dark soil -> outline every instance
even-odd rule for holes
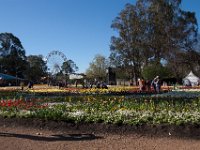
[[[116,134],[121,135],[138,134],[152,137],[164,137],[169,136],[174,137],[185,138],[200,139],[200,125],[198,124],[194,124],[172,125],[165,124],[159,125],[134,125],[136,126],[126,125],[107,124],[101,123],[72,123],[64,121],[55,121],[45,120],[33,118],[4,118],[0,117],[0,126],[15,127],[19,126],[40,129],[59,131],[77,131],[86,133],[97,134],[101,133],[106,134]]]
[[[178,126],[172,125],[139,125],[141,126],[118,125],[98,123],[80,123],[76,124],[63,121],[50,121],[38,119],[22,118],[0,118],[0,150],[59,150],[134,150],[162,150],[199,150],[200,144],[199,140],[200,138],[200,125],[182,125]]]

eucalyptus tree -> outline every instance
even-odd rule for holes
[[[176,57],[176,53],[184,52],[189,50],[193,50],[193,46],[195,45],[197,38],[197,28],[198,30],[197,21],[195,15],[195,13],[181,10],[180,6],[181,2],[181,0],[138,0],[137,6],[138,5],[139,6],[145,3],[147,7],[144,9],[147,20],[147,30],[148,36],[147,40],[143,42],[143,43],[147,45],[150,50],[153,54],[153,58],[156,63],[160,63],[161,59],[164,59],[169,60],[172,58]]]
[[[89,65],[89,67],[86,71],[86,75],[89,79],[93,80],[95,79],[100,80],[104,80],[104,81],[106,80],[107,72],[106,72],[108,68],[109,64],[107,59],[103,56],[98,54],[98,55],[95,56],[93,60]]]
[[[11,33],[1,33],[0,36],[0,58],[1,72],[10,74],[16,76],[20,77],[24,77],[24,73],[27,68],[27,61],[25,53],[25,50],[22,45],[20,40],[15,36]]]
[[[173,68],[176,68],[182,64],[184,64],[184,55],[193,50],[193,45],[195,44],[197,35],[197,21],[195,17],[195,13],[190,12],[181,10],[180,5],[182,0],[138,0],[135,5],[127,4],[125,7],[115,19],[112,24],[111,27],[119,32],[118,36],[111,37],[111,53],[110,57],[111,61],[114,65],[123,66],[129,70],[132,68],[132,77],[136,80],[141,74],[142,68],[148,65],[156,64],[155,66],[160,64],[164,61],[166,66],[177,75],[179,75],[183,72]]]
[[[74,72],[78,71],[78,67],[77,66],[73,60],[68,60],[62,63],[64,64],[61,66],[62,70],[62,72],[66,73],[64,74],[76,73]]]
[[[179,77],[183,76],[183,75],[189,68],[192,69],[192,65],[193,60],[187,61],[185,57],[189,58],[188,55],[194,54],[193,52],[197,37],[197,31],[198,27],[197,25],[197,21],[195,17],[195,13],[191,12],[184,11],[180,9],[181,0],[142,0],[138,3],[144,3],[145,1],[148,6],[146,10],[146,14],[148,14],[148,20],[149,36],[146,44],[153,55],[153,57],[149,60],[153,60],[154,62],[153,64],[159,65],[164,59],[165,65],[173,72],[174,76]]]
[[[119,37],[112,36],[111,41],[111,48],[110,46],[111,51],[110,60],[112,64],[118,67],[124,68],[124,72],[129,72],[132,76],[131,78],[135,77],[135,79],[140,75],[143,58],[143,48],[141,44],[141,41],[145,38],[144,35],[145,24],[144,20],[139,19],[141,15],[138,11],[137,7],[130,4],[127,4],[124,10],[122,10],[118,17],[116,17],[111,26],[111,27],[119,32]]]
[[[27,70],[26,71],[27,79],[31,80],[35,83],[39,83],[41,81],[42,77],[46,77],[47,75],[47,66],[45,61],[44,60],[42,55],[29,55],[31,56],[27,56],[28,66]]]

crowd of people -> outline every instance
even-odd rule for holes
[[[141,92],[145,91],[152,92],[152,90],[157,93],[160,93],[161,85],[161,81],[159,77],[160,76],[156,76],[153,80],[145,80],[142,78],[138,78],[139,91]],[[95,88],[99,88],[108,89],[108,87],[106,83],[107,82],[98,82],[100,81],[96,82],[97,83],[93,85],[96,85]],[[34,82],[30,81],[29,80],[27,89],[29,89],[33,88],[33,83]],[[89,88],[88,87],[92,88],[93,87],[92,85],[94,84],[92,84],[89,86],[86,85],[85,88]],[[58,85],[60,89],[62,86],[60,81]],[[22,90],[24,89],[24,84],[21,84]]]
[[[155,93],[160,93],[161,84],[161,80],[160,80],[159,76],[156,76],[152,81],[150,80],[146,80],[146,81],[142,78],[140,79],[139,77],[138,81],[139,89],[141,92],[146,91],[150,92],[150,90],[151,92],[153,88],[153,91],[157,92]]]

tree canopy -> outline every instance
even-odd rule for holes
[[[15,36],[11,33],[0,33],[0,69],[1,73],[4,73],[29,80],[31,80],[36,83],[39,83],[43,77],[47,76],[47,65],[45,61],[43,60],[43,56],[41,55],[34,55],[26,56],[25,54],[25,50],[22,45],[20,39]],[[75,63],[71,60],[68,60],[62,64],[61,72],[63,72],[67,74],[69,73],[73,73],[78,70],[78,68]]]
[[[88,78],[93,79],[101,80],[105,81],[106,79],[106,71],[108,68],[108,63],[107,59],[103,56],[99,54],[95,56],[93,60],[89,65],[89,67],[86,71],[86,74]]]
[[[33,81],[34,83],[38,83],[41,79],[41,77],[45,77],[47,74],[47,67],[42,55],[31,55],[27,57],[28,65],[28,67],[26,71],[27,77],[28,79]]]
[[[174,76],[180,76],[184,74],[183,70],[188,71],[188,69],[185,65],[185,56],[199,54],[195,50],[194,46],[197,41],[197,31],[198,27],[196,18],[194,12],[185,11],[180,8],[181,0],[138,0],[135,5],[127,4],[125,7],[115,19],[112,23],[111,27],[119,33],[118,36],[113,36],[111,39],[111,48],[110,46],[111,53],[110,58],[112,65],[117,66],[125,66],[135,80],[140,76],[144,67],[153,64],[162,65],[167,68],[173,72]],[[193,70],[195,68],[190,64],[194,64],[194,60],[190,58],[189,64],[191,68],[189,69]],[[181,68],[175,70],[177,67]]]
[[[10,33],[1,33],[0,36],[0,58],[1,72],[4,73],[8,73],[8,74],[24,78],[24,74],[27,66],[26,59],[25,51],[22,45],[20,40],[12,34]]]
[[[64,64],[61,66],[62,72],[64,72],[66,74],[74,73],[74,72],[78,71],[78,67],[77,66],[73,60],[68,60],[62,63]]]

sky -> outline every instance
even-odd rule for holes
[[[136,0],[0,0],[0,33],[8,32],[19,38],[26,52],[26,56],[31,55],[43,55],[45,58],[52,50],[57,50],[65,54],[66,58],[73,60],[79,68],[78,73],[84,73],[89,66],[89,63],[93,61],[95,55],[100,54],[106,57],[108,57],[110,53],[110,38],[117,33],[111,27],[112,22],[118,15],[127,3],[135,4]],[[200,23],[200,0],[182,0],[181,8],[184,10],[195,12],[199,25]],[[60,57],[55,57],[54,61],[63,61],[58,58]]]

